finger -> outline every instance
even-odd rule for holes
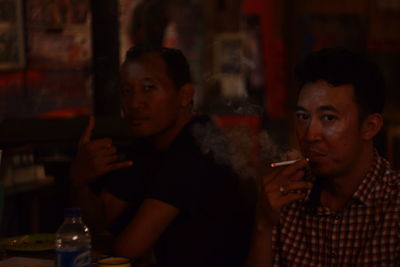
[[[293,182],[290,182],[283,186],[286,192],[294,191],[304,189],[311,189],[313,185],[312,183],[304,181],[297,181]]]
[[[269,193],[276,193],[280,194],[285,195],[297,190],[304,189],[308,189],[313,187],[312,183],[303,181],[297,181],[291,182],[287,182],[282,184],[278,184],[274,183],[273,185],[268,185],[264,187],[264,192]]]
[[[88,123],[80,139],[79,140],[79,146],[83,145],[89,142],[90,142],[91,136],[93,130],[95,125],[95,121],[94,116],[90,116],[88,122]]]
[[[267,175],[261,177],[259,180],[260,183],[263,187],[271,183],[276,179],[278,175],[281,171],[280,169],[276,168],[271,168],[268,173]]]
[[[103,139],[98,139],[91,141],[88,143],[86,145],[87,150],[94,152],[99,152],[102,150],[109,150],[113,148],[112,143],[112,139],[108,138],[101,138]]]
[[[93,166],[97,166],[97,168],[101,170],[105,167],[112,164],[119,162],[123,162],[122,161],[124,158],[125,160],[124,155],[116,154],[109,155],[105,155],[104,152],[100,152],[102,153],[97,153],[96,156],[92,157],[91,160]]]
[[[291,194],[283,195],[282,194],[281,201],[281,208],[288,205],[297,200],[304,198],[305,194],[303,193],[289,193]]]
[[[121,162],[124,158],[125,160],[125,156],[121,154],[113,154],[111,155],[103,155],[103,157],[102,158],[105,164],[108,164],[118,162],[116,161]]]
[[[92,168],[91,168],[96,175],[97,176],[103,175],[111,171],[126,167],[132,166],[133,164],[133,162],[129,160],[121,162],[109,162],[105,160],[104,159],[97,159],[91,163]]]
[[[302,178],[304,175],[304,171],[301,170],[306,166],[308,160],[304,159],[301,159],[289,165],[276,167],[272,167],[270,172],[267,176],[263,177],[262,183],[263,187],[269,184],[274,184],[274,183],[279,185],[283,184],[285,179],[286,180],[293,179],[293,180]]]
[[[306,166],[308,162],[306,159],[302,159],[290,165],[286,166],[279,167],[279,172],[276,176],[276,181],[281,184],[283,183],[283,180],[286,180],[292,177],[299,177],[300,175],[300,178],[304,176],[304,172],[302,169]]]
[[[298,181],[302,179],[305,175],[305,173],[303,169],[298,171],[289,178],[290,181]]]
[[[129,160],[127,161],[126,161],[110,164],[105,167],[105,171],[108,172],[115,170],[116,170],[132,166],[133,164],[133,162]]]
[[[112,156],[117,155],[117,151],[115,147],[113,146],[110,147],[102,148],[101,149],[102,156],[108,157],[106,156]]]

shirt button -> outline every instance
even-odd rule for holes
[[[331,253],[330,257],[332,258],[336,258],[337,256],[337,254],[335,253]]]

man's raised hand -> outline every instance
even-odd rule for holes
[[[307,190],[313,187],[311,183],[303,180],[304,172],[303,170],[307,163],[307,159],[301,159],[290,165],[286,166],[273,168],[270,173],[260,179],[260,192],[257,210],[257,218],[258,224],[263,224],[273,226],[279,222],[279,217],[281,209],[285,206],[295,201],[304,197],[304,194],[303,190]]]
[[[73,186],[80,187],[78,186],[86,185],[99,177],[111,171],[122,168],[131,166],[133,162],[129,160],[125,161],[119,161],[119,156],[117,153],[115,146],[113,146],[111,138],[104,138],[93,140],[90,139],[95,125],[95,120],[93,116],[89,116],[88,124],[79,141],[78,148],[78,153],[71,166],[70,171],[71,182]]]

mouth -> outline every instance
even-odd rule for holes
[[[145,122],[148,121],[148,118],[144,117],[129,117],[128,120],[130,125],[134,127],[137,126],[139,126]]]
[[[310,150],[306,150],[304,154],[307,155],[305,156],[311,160],[309,161],[317,161],[326,157],[327,155],[327,154],[318,150],[312,149],[308,149]]]

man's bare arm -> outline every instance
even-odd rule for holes
[[[115,250],[116,254],[129,257],[135,259],[141,258],[146,253],[151,250],[153,246],[174,218],[178,215],[179,211],[176,207],[156,199],[145,199],[131,223],[125,229],[117,238],[115,245]]]
[[[115,148],[112,144],[112,140],[108,138],[104,138],[95,140],[91,140],[91,135],[94,128],[94,118],[90,117],[87,126],[82,135],[79,141],[78,152],[76,157],[71,165],[70,170],[71,198],[71,202],[75,205],[81,207],[84,219],[93,232],[103,232],[106,228],[107,222],[112,221],[107,216],[107,209],[121,210],[126,204],[116,198],[112,198],[109,194],[97,196],[91,191],[90,184],[94,181],[111,171],[133,165],[131,161],[118,162],[118,156]]]
[[[73,205],[78,206],[82,209],[83,213],[83,219],[93,233],[100,233],[107,230],[107,226],[113,223],[124,211],[128,205],[128,203],[124,201],[119,199],[111,194],[107,192],[103,192],[98,195],[93,194],[89,187],[81,187],[72,189],[72,201]]]
[[[256,214],[255,227],[253,234],[252,241],[246,267],[261,267],[272,266],[273,262],[272,234],[272,230],[279,222],[281,209],[285,206],[295,201],[304,197],[304,193],[299,193],[299,190],[308,189],[312,187],[311,183],[302,180],[304,173],[303,168],[306,166],[307,160],[300,160],[287,167],[279,167],[271,170],[269,174],[261,178],[259,188],[259,196]]]
[[[272,266],[272,227],[265,226],[255,226],[253,232],[252,241],[249,254],[248,259],[246,263],[246,267],[268,267]]]

